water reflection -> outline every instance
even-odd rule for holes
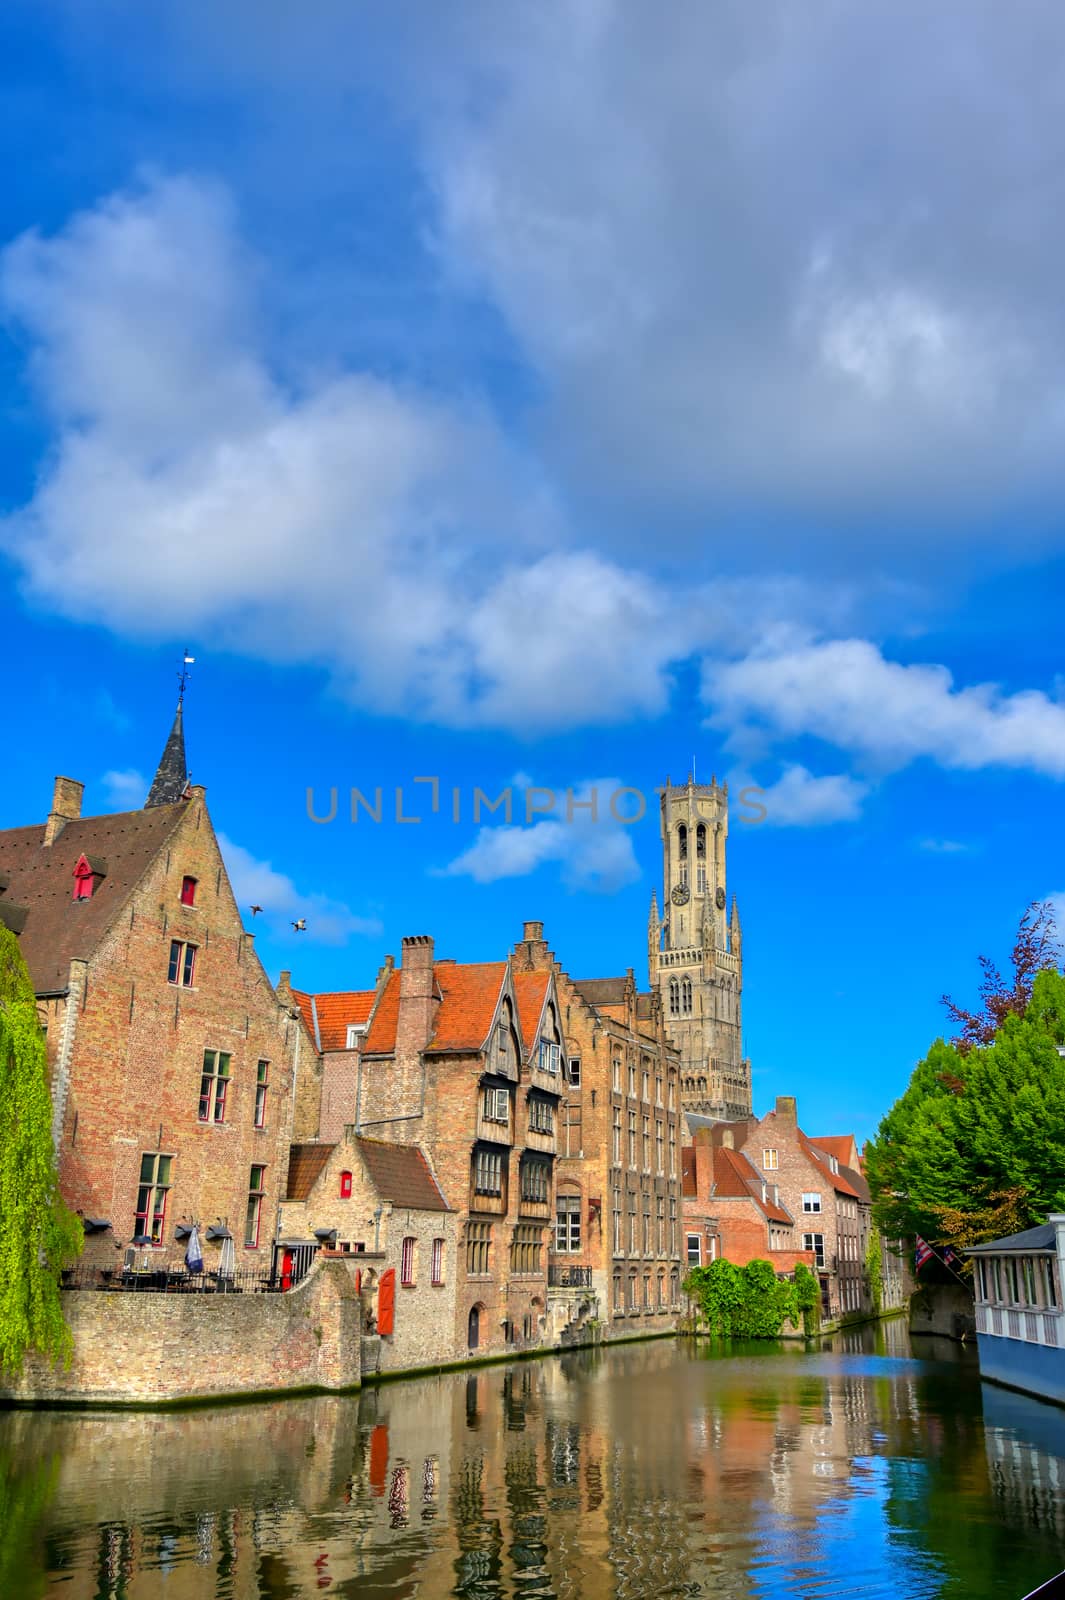
[[[1065,1429],[1060,1412],[980,1385],[970,1352],[926,1339],[912,1350],[900,1322],[844,1333],[815,1354],[794,1347],[630,1346],[380,1387],[351,1400],[316,1399],[206,1412],[154,1415],[13,1413],[0,1417],[0,1595],[64,1594],[72,1600],[298,1597],[324,1592],[358,1597],[575,1600],[711,1595],[726,1600],[858,1595],[906,1600],[1018,1597],[1065,1564]]]

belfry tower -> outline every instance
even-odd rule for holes
[[[742,993],[742,939],[735,895],[729,912],[726,890],[726,845],[728,829],[728,785],[698,784],[691,775],[683,787],[673,787],[668,777],[662,793],[660,826],[663,848],[663,900],[661,916],[653,893],[647,934],[650,986],[659,990],[667,1030],[681,1054],[681,1096],[684,1109],[720,1120],[735,1120],[752,1115],[750,1064],[742,1055],[741,1003]]]

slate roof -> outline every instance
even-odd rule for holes
[[[964,1253],[968,1255],[991,1253],[1053,1251],[1056,1247],[1056,1226],[1050,1222],[967,1249]]]
[[[594,1007],[609,1005],[625,1005],[628,979],[623,977],[588,980],[574,980],[574,986],[586,1001]]]
[[[293,996],[300,1009],[307,1027],[319,1051],[342,1050],[347,1048],[347,1027],[352,1024],[365,1024],[370,1016],[376,995],[376,990],[330,992],[313,994],[293,989]]]
[[[44,847],[45,824],[0,831],[0,875],[8,881],[0,896],[0,905],[26,910],[19,941],[37,995],[66,992],[71,959],[90,957],[124,907],[129,896],[183,818],[188,801],[145,810],[68,820],[51,846]],[[108,867],[90,899],[73,900],[74,868],[83,853],[91,862],[102,857]]]
[[[145,804],[146,809],[167,805],[180,801],[188,783],[188,778],[183,727],[183,716],[182,705],[179,701],[171,730],[169,735]]]

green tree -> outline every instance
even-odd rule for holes
[[[884,1118],[866,1153],[866,1172],[874,1197],[876,1222],[888,1235],[920,1234],[934,1241],[962,1247],[1031,1226],[1065,1205],[1065,1062],[1057,1050],[1065,1041],[1065,978],[1055,970],[1042,970],[1031,979],[1023,1012],[1006,1008],[987,1043],[936,1041],[914,1072],[909,1087]]]
[[[774,1267],[765,1260],[752,1260],[741,1268],[721,1258],[704,1267],[694,1268],[685,1280],[684,1289],[698,1308],[699,1319],[710,1333],[727,1337],[755,1339],[778,1338],[786,1320],[799,1327],[800,1307],[795,1283],[778,1279]],[[816,1293],[816,1280],[807,1272],[813,1283]],[[806,1270],[800,1263],[797,1272]]]
[[[60,1270],[82,1250],[83,1226],[60,1199],[51,1128],[52,1109],[48,1085],[46,1052],[31,981],[14,934],[0,925],[0,1372],[18,1373],[27,1350],[38,1350],[55,1360],[70,1360],[71,1342],[62,1311],[59,1287]]]

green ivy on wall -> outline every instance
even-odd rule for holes
[[[697,1308],[698,1320],[712,1334],[738,1338],[771,1339],[779,1337],[786,1323],[797,1329],[801,1323],[805,1334],[815,1333],[819,1326],[820,1291],[817,1279],[804,1264],[798,1262],[793,1280],[780,1280],[770,1262],[763,1260],[752,1260],[741,1268],[723,1259],[692,1270],[684,1281],[684,1290]]]
[[[15,936],[0,925],[0,1372],[18,1373],[27,1350],[35,1349],[56,1360],[70,1360],[71,1342],[62,1311],[59,1282],[61,1269],[79,1254],[83,1243],[82,1223],[61,1201],[51,1131],[52,1107],[47,1078],[47,1056],[31,981]]]

